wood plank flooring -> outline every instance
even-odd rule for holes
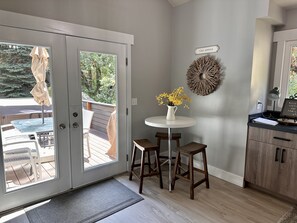
[[[181,179],[176,182],[175,190],[171,192],[168,191],[167,180],[168,172],[163,171],[164,183],[164,189],[160,189],[157,177],[144,178],[143,200],[98,222],[101,223],[115,223],[119,222],[124,223],[277,223],[281,216],[290,209],[291,204],[279,200],[271,196],[249,188],[242,188],[214,177],[210,177],[210,189],[206,189],[204,184],[195,189],[195,200],[189,200],[189,193],[188,184]],[[0,222],[5,222],[10,219],[12,223],[29,223],[23,210],[19,211],[0,218]],[[127,173],[114,177],[120,182],[125,185],[133,191],[138,193],[139,181],[134,178],[129,182]]]
[[[167,180],[166,181],[167,174],[163,171],[164,189],[160,189],[157,177],[145,178],[143,192],[144,201],[142,201],[100,221],[103,223],[126,222],[133,223],[145,222],[164,223],[176,222],[181,223],[276,223],[282,215],[290,209],[291,205],[261,192],[248,188],[242,188],[214,177],[210,177],[210,189],[206,189],[204,183],[195,189],[195,200],[189,200],[189,188],[186,181],[180,180],[176,182],[175,190],[171,192],[168,191]],[[116,177],[116,179],[137,193],[139,185],[139,181],[134,178],[129,182],[127,173]]]

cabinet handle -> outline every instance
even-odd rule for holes
[[[280,137],[272,137],[275,139],[284,141],[288,141],[288,142],[292,140],[290,139],[288,139]]]
[[[281,163],[285,163],[284,158],[284,153],[287,151],[284,149],[282,149],[281,154]]]
[[[279,154],[278,156],[280,148],[276,148],[275,157],[275,162],[276,162],[280,161],[278,160]]]

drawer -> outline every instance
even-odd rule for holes
[[[297,135],[292,133],[283,132],[272,130],[261,128],[253,127],[249,127],[249,139],[250,139],[261,142],[273,144],[275,145],[284,147],[297,149]]]

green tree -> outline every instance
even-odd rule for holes
[[[292,47],[291,54],[291,61],[289,78],[288,89],[288,95],[290,96],[294,96],[297,92],[297,47]]]
[[[35,84],[35,79],[32,74],[31,69],[31,59],[30,53],[33,47],[27,46],[21,46],[5,44],[0,44],[0,98],[5,98],[32,97],[33,96],[29,93]]]
[[[115,83],[116,61],[116,56],[112,55],[92,52],[80,52],[80,63],[81,75],[82,91],[96,101],[99,102],[111,104],[115,104],[116,102],[115,86],[116,82]]]

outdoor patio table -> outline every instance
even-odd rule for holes
[[[53,131],[53,118],[51,117],[47,117],[49,118],[44,118],[44,122],[42,125],[42,120],[41,118],[31,119],[23,119],[15,120],[11,121],[11,124],[18,130],[23,133],[30,132],[42,133],[43,132],[49,132]]]
[[[49,133],[53,132],[53,118],[51,117],[46,117],[48,118],[44,118],[44,122],[42,125],[42,118],[28,119],[23,119],[15,120],[11,121],[11,123],[16,129],[22,133],[31,132],[36,132],[39,137],[41,143],[41,140],[44,148],[45,146],[45,142],[47,138],[49,143],[50,142],[49,137]],[[47,144],[50,145],[50,144],[51,143]]]
[[[174,128],[183,128],[192,126],[196,123],[194,119],[189,117],[180,116],[176,116],[176,120],[170,121],[166,120],[166,116],[156,116],[154,117],[150,117],[145,119],[145,124],[149,126],[160,128],[167,128],[168,130],[168,155],[169,175],[169,191],[171,191],[172,176],[171,169],[172,158],[171,143],[171,136],[172,138],[171,129]]]

